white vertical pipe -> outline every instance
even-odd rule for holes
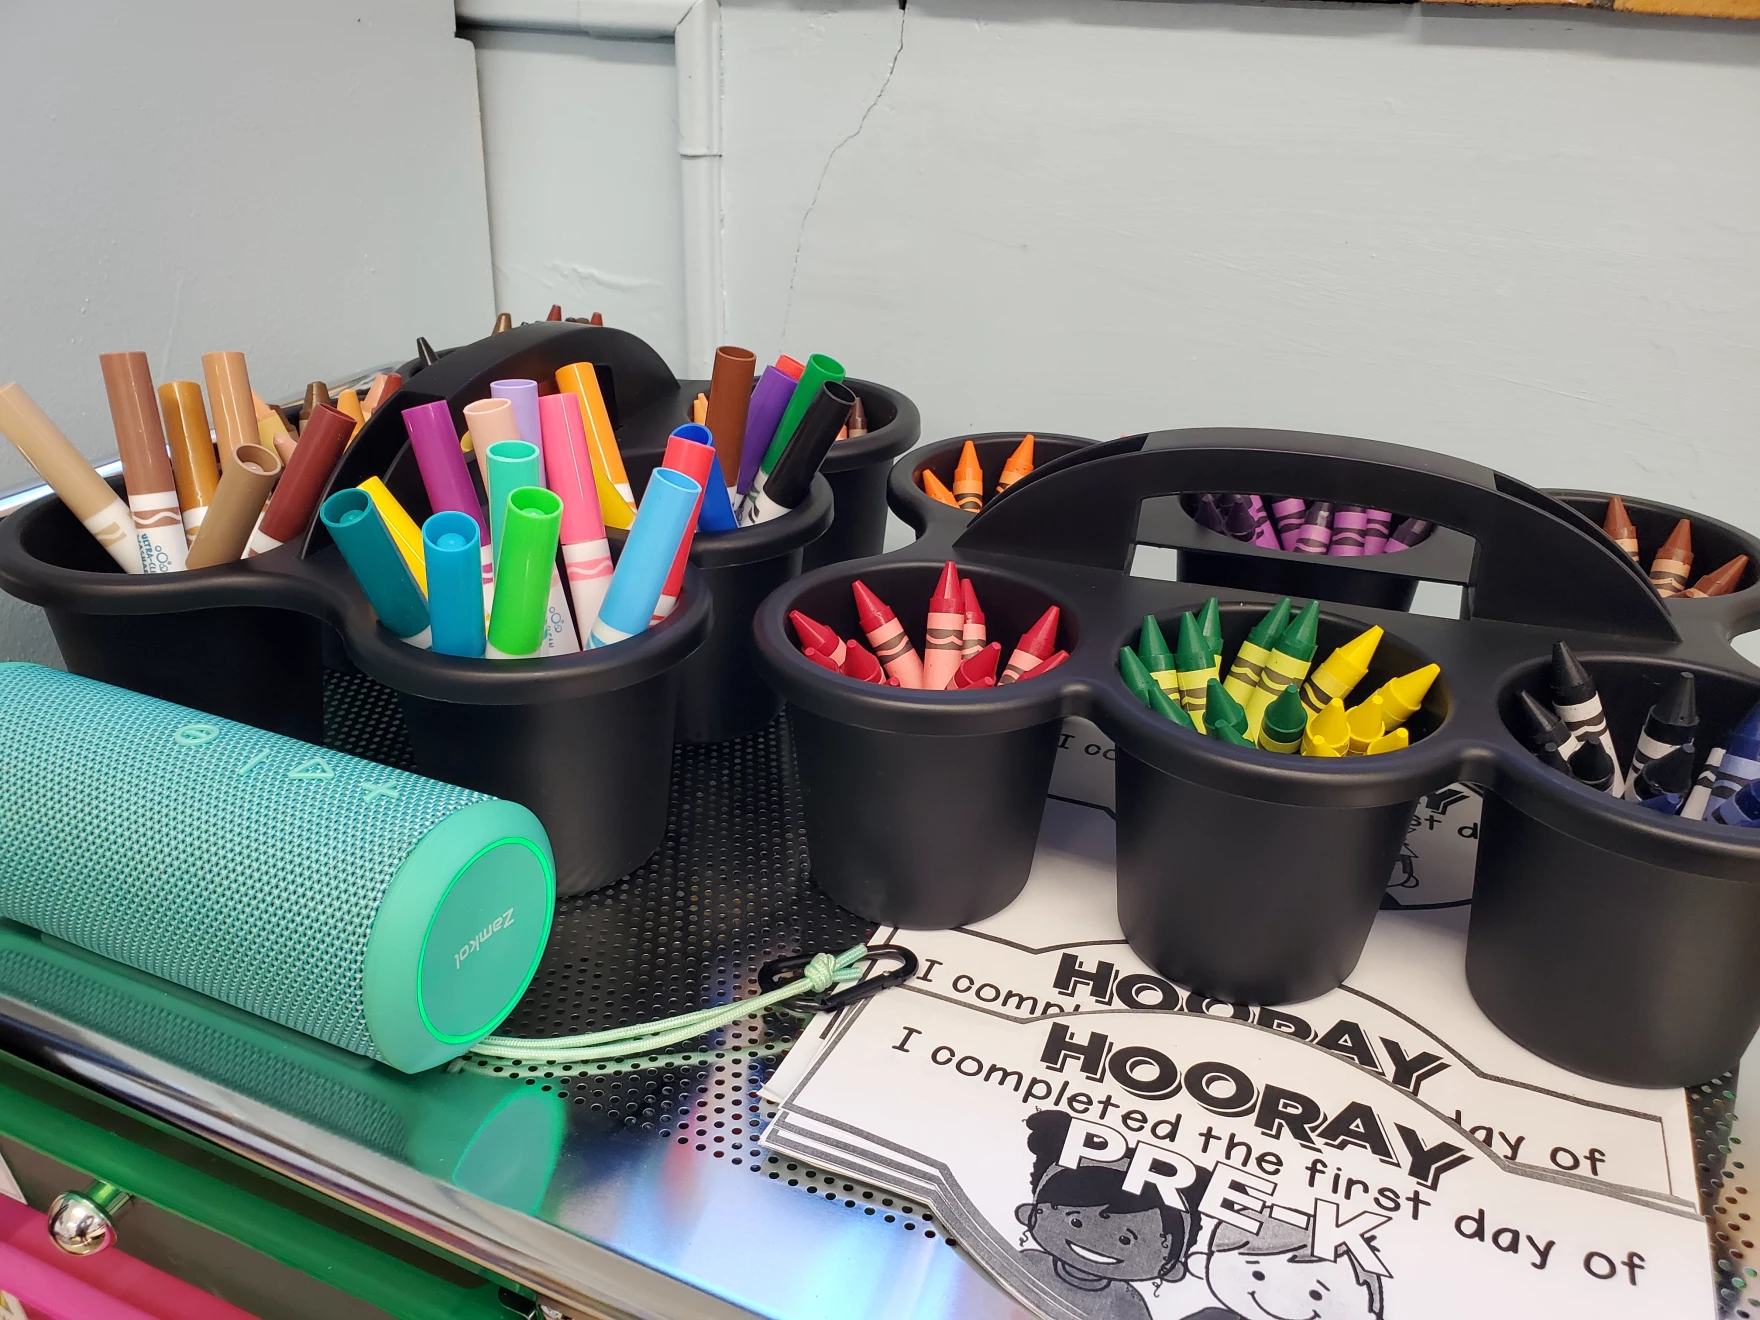
[[[685,339],[686,351],[685,375],[704,378],[711,374],[715,348],[723,341],[725,327],[722,260],[722,215],[721,36],[719,0],[696,0],[674,31],[678,108],[678,148],[681,170]]]

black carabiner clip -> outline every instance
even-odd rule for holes
[[[892,958],[899,964],[889,970],[821,995],[802,995],[777,1006],[806,1012],[832,1012],[867,999],[883,990],[902,984],[916,975],[919,964],[915,954],[901,945],[869,946],[862,962],[877,958]],[[763,965],[758,974],[759,987],[766,993],[796,980],[811,959],[811,954],[774,959]]]

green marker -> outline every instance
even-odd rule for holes
[[[1215,662],[1219,668],[1223,647],[1223,641],[1220,624],[1220,614],[1218,600],[1213,597],[1206,601],[1198,615],[1199,628],[1214,658]]]
[[[1250,747],[1254,746],[1251,740],[1230,726],[1224,725],[1213,728],[1211,736],[1224,743],[1236,746]]]
[[[1248,702],[1278,636],[1287,625],[1291,614],[1291,603],[1289,597],[1283,597],[1274,608],[1266,613],[1241,643],[1223,686],[1235,700],[1245,706]]]
[[[1296,753],[1300,751],[1308,714],[1299,697],[1299,690],[1293,684],[1288,687],[1265,708],[1261,725],[1257,737],[1257,745],[1267,751],[1283,753]]]
[[[525,658],[536,654],[543,640],[551,578],[558,548],[562,500],[547,489],[527,486],[508,492],[500,550],[497,556],[496,588],[488,627],[486,657],[496,659]]]
[[[1208,681],[1217,676],[1217,664],[1193,614],[1188,612],[1181,615],[1174,662],[1181,706],[1193,717],[1194,727],[1203,732],[1203,721]]]
[[[1127,646],[1120,650],[1119,665],[1122,677],[1128,689],[1146,706],[1152,705],[1149,693],[1151,688],[1158,690],[1157,684],[1135,651]]]
[[[1137,650],[1137,654],[1144,667],[1164,692],[1170,695],[1178,695],[1178,685],[1173,655],[1153,614],[1144,617]]]
[[[1206,699],[1205,714],[1207,729],[1215,737],[1219,727],[1231,728],[1244,735],[1247,723],[1245,709],[1227,693],[1220,681],[1212,676],[1206,686]]]
[[[825,381],[843,382],[846,371],[840,363],[823,354],[814,354],[809,357],[761,462],[759,475],[754,480],[754,487],[760,489],[781,456],[810,405],[820,392]]]
[[[1300,684],[1311,667],[1317,646],[1318,602],[1311,601],[1279,635],[1266,662],[1257,686],[1246,704],[1248,716],[1248,736],[1256,738],[1265,710],[1287,686]]]

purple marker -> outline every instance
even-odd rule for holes
[[[1254,528],[1251,543],[1266,548],[1279,549],[1281,546],[1267,510],[1260,496],[1256,494],[1249,494],[1244,497],[1248,510],[1254,521]]]
[[[798,382],[774,365],[766,368],[752,392],[745,429],[737,490],[742,495],[749,489]]]
[[[1290,548],[1295,553],[1326,555],[1331,537],[1332,506],[1328,503],[1317,501],[1308,507],[1304,519]]]
[[[1301,498],[1282,498],[1273,501],[1269,507],[1281,549],[1291,551],[1306,514],[1306,504]]]
[[[485,595],[485,608],[492,604],[493,558],[489,526],[479,505],[448,405],[442,400],[402,410],[402,417],[433,512],[455,511],[469,515],[477,522],[481,533],[479,547]]]
[[[1328,555],[1336,557],[1358,557],[1365,553],[1366,510],[1362,506],[1350,505],[1339,505],[1332,522],[1331,535],[1327,550]]]
[[[1366,521],[1364,537],[1363,556],[1382,554],[1392,525],[1392,515],[1389,511],[1371,508],[1366,510]]]
[[[537,382],[527,379],[510,379],[491,382],[490,397],[508,400],[512,406],[515,422],[521,439],[537,448],[539,456],[538,483],[547,487],[544,464]]]
[[[1393,553],[1408,549],[1426,539],[1434,529],[1435,523],[1417,518],[1406,518],[1389,537],[1384,549],[1384,553]]]

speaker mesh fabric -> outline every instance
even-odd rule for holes
[[[361,986],[368,936],[388,884],[411,849],[437,822],[486,796],[62,672],[26,664],[3,664],[0,678],[0,914],[359,1054],[380,1058],[365,1022]]]

